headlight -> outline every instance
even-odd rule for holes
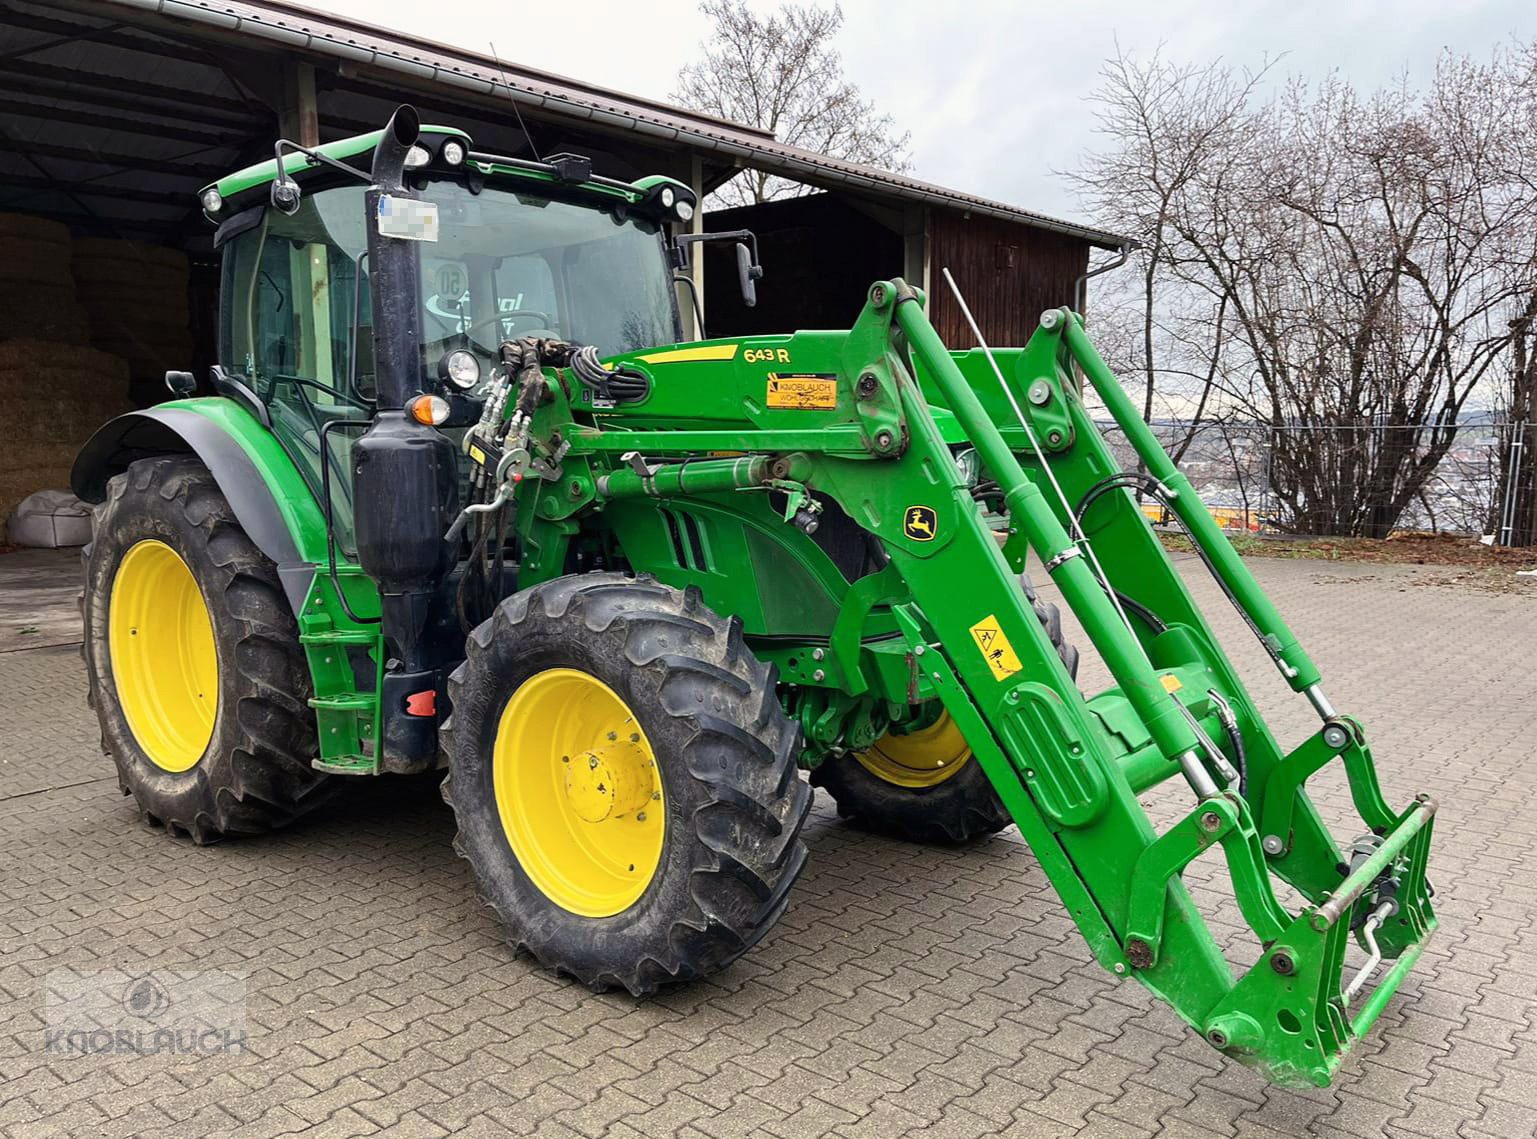
[[[672,208],[676,197],[675,192],[671,187],[664,187],[660,192],[659,196],[661,204],[664,208]]]
[[[475,387],[480,381],[481,373],[479,361],[471,351],[458,349],[449,352],[442,358],[439,368],[439,378],[461,391],[467,391]]]
[[[466,157],[466,151],[464,146],[458,139],[450,139],[445,141],[440,152],[441,157],[446,164],[453,166],[457,166],[463,163]]]
[[[685,223],[689,221],[693,218],[695,211],[693,204],[686,200],[679,199],[674,208],[675,214],[680,221]]]
[[[431,154],[426,148],[418,144],[413,144],[409,150],[403,164],[408,168],[418,168],[428,165],[431,159]]]
[[[200,199],[203,209],[211,213],[218,212],[222,206],[222,196],[216,187],[210,187],[202,193]]]
[[[968,488],[975,488],[979,482],[981,473],[980,458],[976,449],[969,447],[953,455],[955,462]]]

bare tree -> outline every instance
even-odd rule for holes
[[[873,102],[863,99],[857,87],[843,78],[842,58],[832,43],[845,21],[840,7],[787,4],[767,17],[753,12],[743,0],[705,0],[700,9],[713,23],[712,33],[702,46],[703,58],[683,69],[671,98],[680,104],[725,119],[771,130],[779,142],[822,154],[897,172],[908,171],[909,133],[897,133],[892,117],[878,112]],[[808,192],[804,184],[748,169],[715,192],[724,205],[740,205]]]
[[[1181,223],[1192,184],[1228,160],[1249,128],[1249,101],[1270,65],[1240,80],[1223,68],[1172,65],[1156,54],[1144,64],[1119,49],[1101,71],[1102,86],[1095,95],[1101,132],[1112,145],[1088,157],[1081,170],[1067,174],[1092,210],[1113,230],[1134,238],[1135,287],[1097,302],[1097,309],[1108,308],[1122,335],[1110,334],[1126,351],[1122,370],[1141,376],[1144,419],[1153,419],[1157,394],[1173,399],[1168,410],[1188,422],[1176,462],[1198,432],[1218,382],[1228,310],[1227,299],[1201,287],[1203,281],[1185,272],[1191,253],[1182,237]]]
[[[1487,505],[1486,532],[1496,534],[1496,540],[1514,546],[1537,545],[1537,287],[1532,287],[1510,322],[1512,349],[1500,407],[1508,424],[1499,442],[1493,498]],[[1527,140],[1527,147],[1517,147],[1510,172],[1513,182],[1523,187],[1528,197],[1537,200],[1537,159],[1531,152],[1531,140],[1537,137],[1537,41],[1511,57],[1512,76],[1507,107],[1519,135]]]
[[[1146,301],[1144,329],[1168,314],[1169,328],[1189,328],[1189,307],[1217,303],[1218,319],[1185,335],[1146,335],[1148,386],[1205,356],[1206,391],[1272,429],[1271,486],[1299,530],[1385,537],[1422,492],[1456,437],[1459,416],[1476,392],[1486,396],[1512,346],[1511,318],[1533,289],[1533,226],[1537,202],[1523,181],[1532,151],[1509,116],[1518,72],[1506,52],[1486,64],[1447,55],[1423,95],[1400,85],[1364,97],[1335,75],[1313,88],[1296,82],[1262,101],[1255,78],[1218,66],[1200,71],[1117,61],[1107,72],[1101,121],[1112,142],[1109,155],[1093,159],[1079,184],[1154,235],[1158,263],[1142,284],[1165,292]]]

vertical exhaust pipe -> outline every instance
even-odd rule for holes
[[[407,104],[397,108],[382,133],[375,150],[371,172],[373,184],[365,194],[368,258],[370,272],[377,401],[379,411],[399,409],[420,389],[420,271],[416,243],[382,235],[378,229],[379,206],[384,197],[414,198],[404,183],[406,157],[419,136],[420,123],[417,111]]]
[[[390,658],[381,693],[384,767],[397,760],[407,768],[436,754],[436,717],[422,718],[408,710],[408,699],[439,687],[434,652],[424,641],[436,588],[450,567],[449,546],[442,540],[447,523],[457,511],[456,462],[451,442],[434,428],[413,421],[403,410],[408,400],[422,390],[420,261],[416,243],[379,232],[380,204],[386,199],[414,199],[416,195],[405,183],[406,157],[419,135],[419,118],[412,106],[399,107],[381,134],[372,162],[372,185],[364,195],[375,356],[376,408],[373,423],[354,446],[352,466],[357,557],[365,573],[376,582],[381,596],[381,628]],[[416,699],[409,707],[432,703]]]

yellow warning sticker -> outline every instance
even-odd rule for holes
[[[836,374],[801,374],[769,373],[767,379],[766,405],[770,408],[805,410],[831,410],[837,408],[837,392],[838,386]]]
[[[996,679],[1005,680],[1022,670],[1022,665],[1006,636],[1001,629],[995,615],[989,615],[969,628],[971,633]]]
[[[1181,690],[1183,686],[1179,678],[1175,675],[1170,673],[1160,675],[1160,682],[1167,692],[1171,694]]]

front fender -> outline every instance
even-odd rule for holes
[[[220,396],[176,401],[119,416],[100,427],[80,451],[71,472],[72,489],[83,501],[103,502],[108,480],[139,459],[166,454],[195,454],[211,472],[244,531],[278,567],[291,601],[297,589],[300,604],[315,566],[327,560],[326,530],[323,510],[291,459],[270,430],[235,401]]]

